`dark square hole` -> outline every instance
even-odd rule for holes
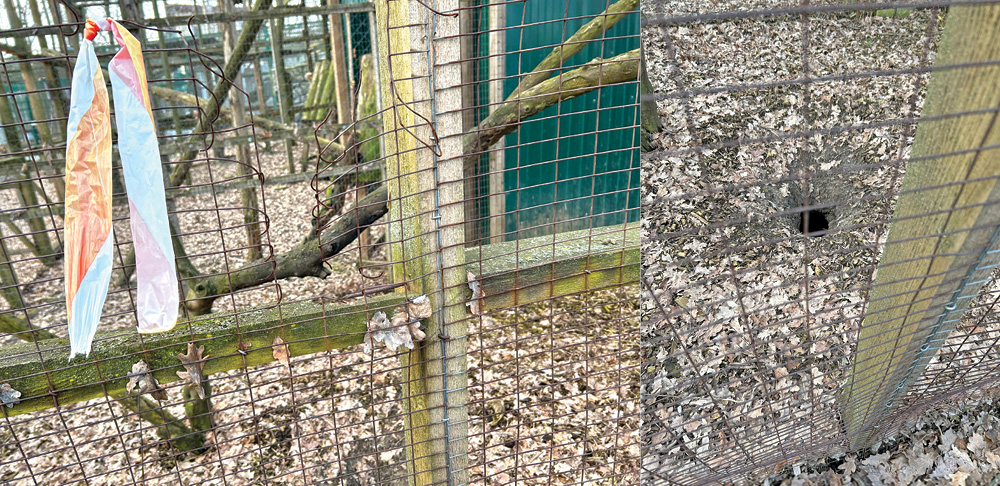
[[[819,210],[808,210],[800,213],[800,230],[804,235],[812,237],[822,236],[828,233],[829,225],[826,212]]]

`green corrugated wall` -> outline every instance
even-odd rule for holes
[[[559,104],[529,119],[518,131],[506,137],[506,165],[505,184],[508,191],[506,229],[510,237],[521,237],[639,220],[639,132],[637,127],[637,84],[624,84],[603,88]],[[570,36],[593,16],[604,11],[612,0],[529,0],[507,4],[507,48],[505,92],[509,95],[519,82],[517,75],[532,69],[557,45]],[[567,69],[577,67],[596,57],[609,58],[639,47],[639,16],[633,13],[570,59]]]

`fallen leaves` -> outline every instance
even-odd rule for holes
[[[643,368],[643,464],[652,476],[682,484],[738,481],[758,483],[786,449],[813,450],[822,457],[844,452],[840,445],[818,445],[842,434],[835,394],[849,366],[857,335],[853,327],[864,307],[861,289],[878,258],[868,245],[879,240],[873,229],[885,225],[876,215],[890,213],[894,162],[889,155],[909,143],[896,127],[845,136],[821,130],[899,118],[914,84],[894,82],[891,77],[875,76],[862,82],[810,83],[811,100],[790,89],[730,90],[726,88],[794,78],[802,47],[792,40],[802,26],[797,20],[753,18],[738,21],[643,28],[648,74],[658,94],[687,90],[695,92],[688,97],[665,97],[656,102],[664,127],[657,140],[663,151],[644,154],[642,161],[642,277],[644,281],[642,339],[651,348]],[[927,16],[881,26],[894,31],[890,49],[864,49],[872,39],[870,27],[843,16],[816,16],[809,40],[817,73],[864,72],[886,63],[914,68],[918,60],[911,47],[923,41]],[[792,216],[785,212],[804,195],[813,203],[833,204],[840,232],[804,242]],[[760,470],[741,478],[705,471],[705,466],[760,463]],[[702,9],[698,1],[643,2],[672,6],[671,12]],[[963,481],[957,465],[943,469],[939,481]],[[780,136],[785,130],[816,132],[793,140]],[[720,447],[719,432],[746,449]],[[881,456],[862,465],[875,472]],[[888,195],[883,198],[862,200],[861,195]],[[778,135],[767,143],[748,142]],[[668,55],[671,48],[683,56]]]
[[[0,384],[0,403],[1,403],[9,408],[11,408],[20,401],[21,392],[14,389],[7,383]]]
[[[152,375],[147,364],[142,360],[140,360],[131,366],[131,371],[128,375],[129,379],[126,385],[126,391],[130,392],[134,389],[138,390],[138,394],[150,394],[154,399],[161,400],[166,400],[167,396],[166,392]]]
[[[185,370],[176,372],[177,376],[183,380],[188,381],[192,386],[196,387],[199,398],[205,400],[205,392],[202,384],[205,380],[203,371],[205,362],[203,361],[209,356],[203,356],[205,348],[203,345],[196,348],[194,343],[188,342],[187,354],[177,354],[178,358],[184,366]]]
[[[273,341],[272,356],[278,361],[286,366],[290,366],[290,354],[288,346],[280,336],[276,336]]]
[[[420,328],[420,320],[430,317],[432,313],[430,301],[426,296],[421,295],[408,302],[403,306],[394,309],[391,321],[384,312],[378,311],[367,321],[367,331],[364,338],[364,351],[370,354],[376,342],[382,342],[388,348],[393,351],[400,347],[414,349],[414,341],[419,341],[425,339],[426,335]]]

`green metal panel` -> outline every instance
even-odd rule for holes
[[[637,84],[629,83],[600,89],[554,106],[524,122],[517,132],[507,137],[505,185],[507,191],[507,232],[512,237],[522,237],[639,220],[639,132],[637,128]],[[595,15],[604,11],[613,0],[528,0],[508,4],[506,47],[508,53],[505,89],[508,94],[514,90],[519,80],[518,74],[529,71],[551,51]],[[565,69],[572,69],[597,57],[608,58],[639,47],[639,16],[633,13],[569,60]]]

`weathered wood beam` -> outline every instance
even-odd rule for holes
[[[465,230],[463,152],[462,99],[460,15],[437,15],[432,28],[426,24],[426,11],[401,2],[377,1],[378,58],[389,60],[381,78],[382,98],[406,109],[394,109],[395,116],[382,116],[386,150],[386,184],[389,188],[389,218],[387,232],[393,283],[404,284],[409,292],[429,295],[432,313],[427,321],[427,337],[420,346],[397,353],[401,363],[402,387],[401,401],[406,433],[404,446],[409,485],[468,484],[468,427],[467,324],[465,302],[468,298],[467,277],[464,268]],[[436,0],[433,6],[443,12],[459,12],[459,0]],[[436,149],[425,143],[433,139]]]
[[[559,233],[550,235],[492,244],[466,249],[466,269],[476,275],[485,293],[484,305],[488,309],[507,308],[583,292],[638,282],[639,270],[640,231],[637,222],[626,225],[617,225]]]
[[[242,11],[230,13],[201,14],[160,18],[144,19],[143,25],[151,27],[180,28],[186,28],[189,21],[191,25],[213,24],[230,21],[262,21],[274,18],[294,16],[313,15],[325,15],[333,13],[357,13],[370,12],[373,8],[371,3],[358,3],[332,6],[275,8],[268,11]],[[45,26],[43,27],[28,27],[4,30],[0,30],[0,38],[17,38],[36,37],[46,35],[62,35],[64,26]]]
[[[1000,144],[1000,125],[996,111],[1000,103],[1000,67],[987,62],[1000,59],[1000,4],[951,7],[934,68],[955,64],[983,63],[975,67],[960,69],[936,69],[931,78],[922,116],[930,118],[919,123],[900,192],[861,326],[852,370],[841,396],[844,424],[853,450],[867,447],[876,439],[882,422],[893,413],[978,293],[983,282],[991,280],[992,266],[1000,262],[1000,149],[993,148]]]
[[[176,355],[187,352],[187,343],[192,341],[205,347],[205,375],[273,362],[272,347],[275,337],[280,337],[288,344],[292,357],[343,348],[361,343],[366,329],[366,321],[376,311],[390,312],[405,299],[401,293],[368,298],[363,303],[323,306],[309,301],[243,312],[239,316],[214,317],[180,324],[170,332],[139,336],[135,330],[104,331],[97,334],[90,357],[78,356],[68,362],[68,340],[62,339],[5,345],[0,352],[0,383],[6,383],[22,394],[14,407],[0,407],[9,416],[60,406],[109,395],[117,399],[125,394],[125,388],[132,365],[141,359],[146,362],[154,377],[163,385],[178,381],[177,371],[184,370]]]
[[[74,403],[104,396],[105,390],[114,397],[121,397],[132,365],[143,358],[161,385],[178,381],[175,372],[182,369],[175,355],[186,352],[186,344],[192,340],[206,347],[205,375],[268,363],[274,360],[270,350],[275,336],[290,343],[291,356],[301,356],[360,344],[366,328],[365,320],[377,310],[389,311],[404,300],[402,293],[369,297],[366,303],[322,306],[312,302],[303,302],[245,312],[237,316],[210,317],[182,324],[168,333],[142,335],[141,341],[134,329],[98,332],[90,359],[80,355],[67,363],[68,343],[64,338],[6,345],[0,351],[0,383],[7,383],[23,394],[12,408],[0,407],[8,416]],[[467,270],[476,275],[486,295],[483,303],[486,311],[637,282],[639,273],[639,224],[628,224],[569,232],[466,249]],[[245,357],[238,351],[241,342],[250,344]]]

